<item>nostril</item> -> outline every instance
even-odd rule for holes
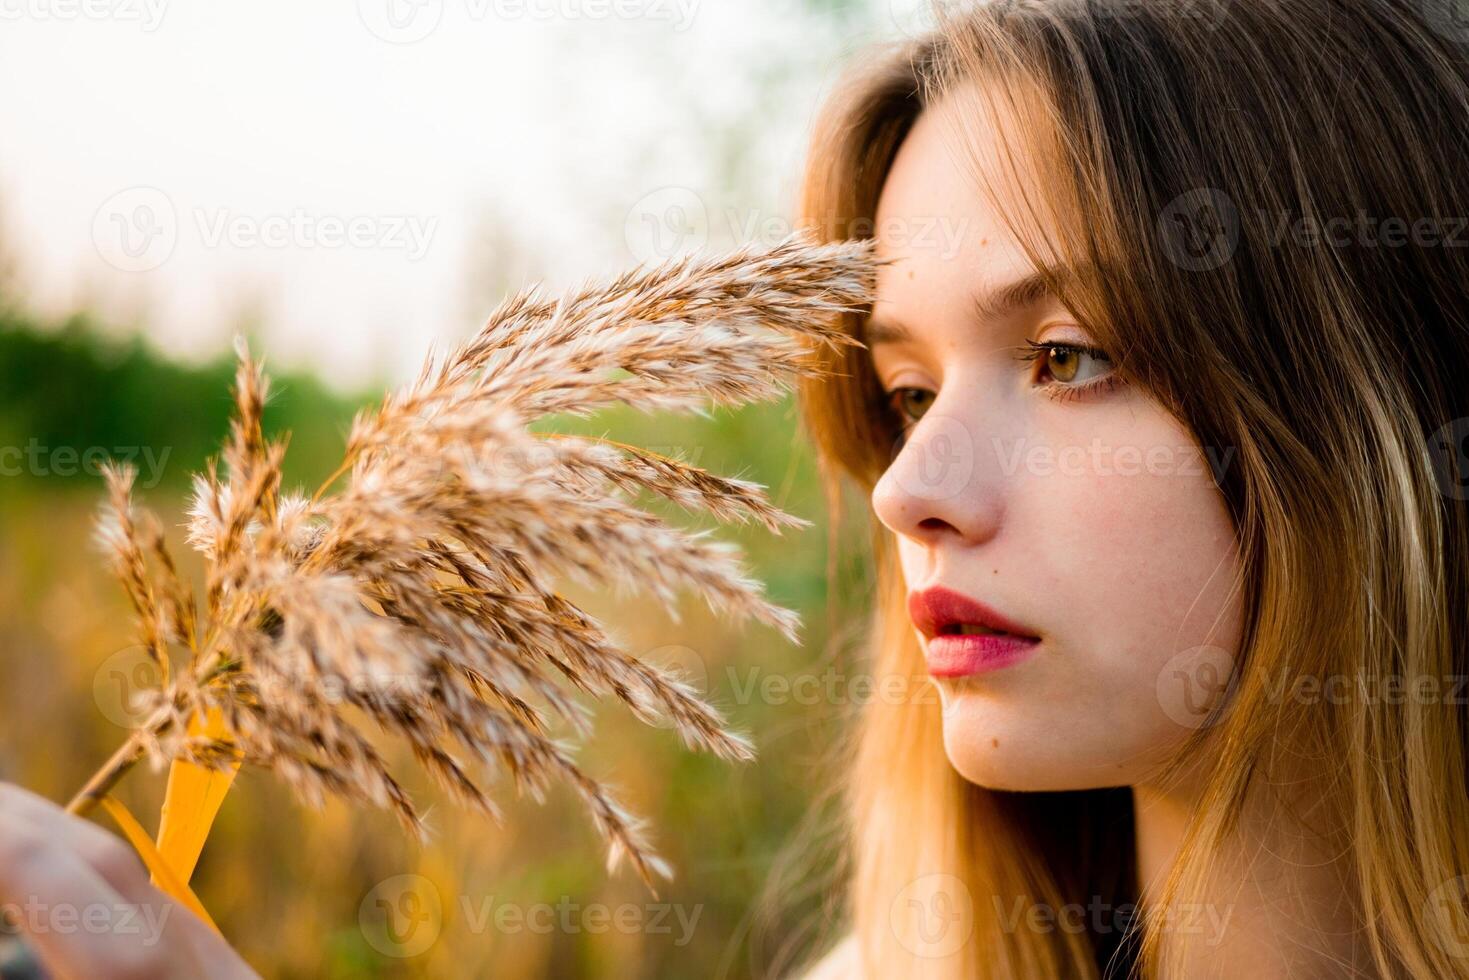
[[[935,517],[928,517],[918,523],[919,528],[926,530],[933,531],[941,530],[949,525],[943,519]]]

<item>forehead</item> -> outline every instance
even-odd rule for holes
[[[1028,163],[1029,151],[1016,124],[973,90],[951,93],[920,113],[898,150],[880,194],[874,228],[879,256],[899,260],[880,268],[873,320],[940,324],[967,321],[970,299],[986,285],[1012,281],[1035,270],[1016,232],[1038,243],[1048,237],[1036,234],[1023,184],[1034,186],[1039,176]]]

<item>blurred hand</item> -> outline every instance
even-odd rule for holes
[[[15,786],[0,782],[0,908],[12,918],[43,967],[52,977],[121,980],[140,978],[258,978],[218,934],[189,911],[152,886],[145,868],[123,840],[41,798]]]

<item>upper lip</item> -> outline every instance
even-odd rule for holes
[[[985,604],[946,587],[936,585],[909,594],[908,607],[911,620],[928,640],[943,633],[947,627],[955,625],[977,625],[1010,634],[1038,639],[1037,635],[1026,626],[1009,619]]]

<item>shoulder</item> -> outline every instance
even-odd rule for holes
[[[850,980],[861,977],[860,952],[855,935],[849,934],[804,973],[798,975],[794,980]]]

